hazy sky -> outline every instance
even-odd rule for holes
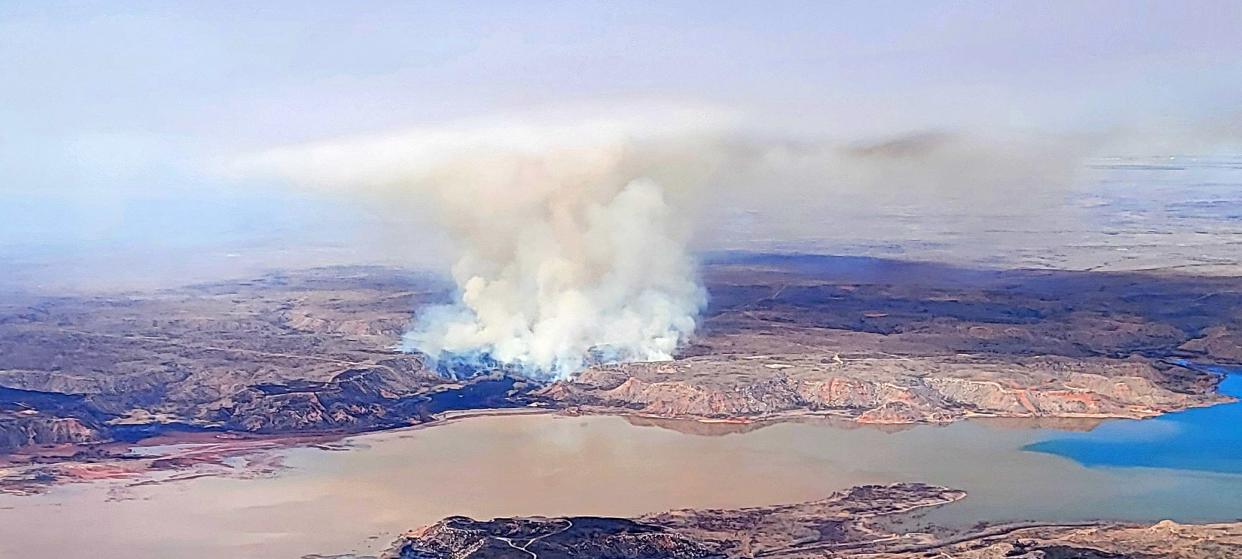
[[[1209,122],[1237,116],[1242,95],[1242,7],[1238,2],[873,2],[639,2],[62,2],[0,0],[0,247],[83,249],[115,245],[179,246],[235,240],[330,239],[332,230],[365,218],[365,211],[264,184],[224,180],[208,171],[212,161],[290,143],[424,125],[531,108],[654,101],[727,107],[771,128],[856,141],[929,130],[1006,128],[1058,132]]]

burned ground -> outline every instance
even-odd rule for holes
[[[82,444],[118,439],[118,433],[157,433],[163,425],[264,433],[357,432],[418,423],[449,409],[521,406],[533,403],[588,412],[640,414],[660,417],[777,418],[804,413],[823,413],[871,423],[946,421],[977,415],[1036,417],[1140,417],[1219,401],[1216,375],[1176,365],[1178,359],[1235,364],[1242,359],[1242,279],[1169,273],[1113,273],[985,270],[854,257],[732,254],[709,258],[703,273],[712,298],[698,337],[674,362],[595,366],[571,381],[541,387],[498,372],[456,381],[436,374],[421,356],[393,350],[417,308],[450,297],[447,285],[433,278],[387,268],[327,268],[152,292],[54,297],[13,293],[0,300],[0,410],[5,431],[0,450],[60,443]]]

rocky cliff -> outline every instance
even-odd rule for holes
[[[537,394],[563,406],[577,406],[585,410],[689,418],[740,418],[763,419],[809,413],[846,417],[867,423],[945,422],[975,416],[1018,417],[1141,417],[1224,401],[1210,391],[1174,391],[1161,381],[1161,375],[1180,376],[1186,371],[1166,373],[1143,360],[1083,360],[1057,357],[1023,358],[1007,361],[960,356],[880,357],[844,357],[835,352],[788,355],[698,357],[666,363],[630,364],[590,369],[571,381],[548,387]]]

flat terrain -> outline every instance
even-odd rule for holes
[[[488,370],[462,381],[449,381],[429,369],[422,356],[392,350],[418,306],[448,298],[448,287],[433,278],[385,267],[325,268],[167,290],[106,295],[58,297],[13,293],[0,300],[0,453],[7,453],[4,482],[28,488],[32,482],[74,478],[80,469],[63,466],[126,458],[127,442],[157,436],[161,442],[190,436],[224,440],[354,433],[428,422],[449,410],[540,406],[570,412],[743,422],[825,416],[866,423],[946,422],[977,416],[1052,418],[1143,417],[1226,400],[1214,391],[1220,377],[1188,366],[1193,362],[1242,363],[1242,279],[1166,272],[1121,273],[986,270],[855,257],[725,254],[708,259],[704,275],[712,300],[697,341],[672,362],[600,365],[569,381],[544,386]]]

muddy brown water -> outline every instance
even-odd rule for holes
[[[377,433],[352,438],[344,452],[302,447],[275,451],[288,467],[261,479],[204,478],[132,487],[136,480],[96,482],[63,486],[38,496],[0,496],[0,558],[15,558],[89,555],[98,558],[298,558],[308,554],[378,553],[400,532],[456,514],[484,517],[516,515],[633,515],[685,507],[742,507],[815,499],[856,484],[920,480],[965,489],[971,494],[962,502],[931,512],[922,522],[968,525],[981,520],[1076,520],[1100,518],[1151,521],[1168,518],[1191,522],[1242,518],[1242,476],[1167,469],[1088,468],[1064,457],[1021,450],[1024,445],[1053,436],[1058,432],[1005,422],[965,422],[943,427],[923,426],[892,433],[870,428],[846,428],[822,422],[786,423],[717,436],[683,433],[666,427],[634,424],[623,418],[518,415],[469,418],[432,428]]]

